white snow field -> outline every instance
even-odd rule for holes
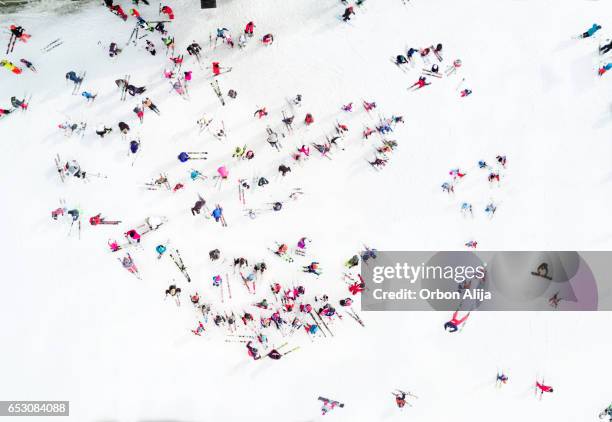
[[[277,308],[268,284],[305,285],[307,302],[326,292],[334,304],[349,294],[342,276],[345,261],[366,244],[381,250],[464,250],[466,241],[476,240],[482,250],[603,250],[611,248],[612,75],[597,76],[597,44],[611,32],[612,5],[609,1],[427,0],[368,0],[348,25],[337,19],[345,7],[337,0],[219,0],[216,10],[200,10],[195,0],[171,1],[177,19],[166,25],[193,76],[187,101],[175,93],[161,72],[172,67],[157,32],[126,47],[135,19],[121,20],[95,1],[61,15],[35,6],[1,18],[2,56],[17,64],[24,57],[39,70],[16,75],[0,67],[0,108],[9,108],[11,96],[32,96],[29,110],[0,118],[0,139],[2,146],[0,228],[2,243],[2,293],[0,297],[0,400],[70,400],[70,416],[53,420],[112,422],[312,421],[316,420],[357,421],[596,421],[598,413],[612,401],[610,382],[610,313],[473,313],[464,330],[451,335],[442,329],[449,313],[361,313],[365,329],[346,316],[331,326],[334,336],[308,338],[303,328],[284,339],[268,328],[269,342],[301,348],[277,361],[250,359],[242,342],[226,342],[226,330],[208,321],[201,337],[191,333],[202,316],[188,301],[195,290],[217,311],[262,313],[251,304],[265,297]],[[413,93],[407,90],[420,76],[421,62],[404,74],[389,58],[439,42],[444,43],[442,70],[458,57],[464,63],[456,76],[428,79],[433,84]],[[140,272],[141,280],[124,270],[106,244],[152,215],[166,216],[169,221],[129,250]],[[270,268],[252,296],[235,275],[231,279],[232,300],[212,286],[212,276],[232,272],[230,260],[245,255],[251,264],[264,259]],[[381,138],[361,139],[362,129],[394,114],[406,119],[390,136],[400,145],[381,172],[368,165]],[[303,144],[322,141],[338,120],[350,126],[349,134],[329,161],[312,148],[310,158],[300,165],[290,155]],[[141,126],[132,110],[143,97],[129,97],[122,103],[114,81],[127,75],[160,107],[160,117],[147,110]],[[238,200],[237,179],[265,175],[271,184],[246,192],[248,208],[264,209],[277,200],[287,201],[280,212],[269,211],[250,220]],[[194,39],[203,46],[203,67],[216,60],[234,70],[217,78],[228,105],[222,107],[210,86],[211,69],[201,69],[184,49]],[[230,28],[235,40],[251,19],[257,26],[247,48],[209,47],[209,35],[219,27]],[[52,159],[58,152],[63,160],[76,159],[86,171],[109,177],[60,181]],[[279,241],[293,246],[302,235],[312,239],[307,256],[288,264],[267,251]],[[266,124],[281,132],[281,111],[296,114],[293,134],[283,139],[280,153],[266,143]],[[199,192],[211,206],[222,203],[229,227],[189,212]],[[180,252],[193,280],[188,284],[167,255],[158,261],[155,246],[168,240]],[[80,240],[68,217],[55,221],[49,217],[61,198],[83,212]],[[509,159],[500,184],[489,186],[486,172],[475,165],[481,159],[493,164],[498,153]],[[195,124],[204,113],[225,124],[229,137],[221,142]],[[10,23],[22,24],[33,38],[4,55]],[[81,88],[99,95],[90,105],[64,78],[69,70],[88,72]],[[185,188],[176,192],[144,189],[161,172]],[[453,167],[468,172],[450,196],[439,189]],[[66,121],[89,123],[84,136],[65,137],[57,125]],[[398,387],[418,395],[401,411],[390,392]],[[317,396],[329,397],[346,404],[322,417]],[[209,160],[181,163],[176,158],[181,151],[207,151]],[[536,375],[556,389],[539,401],[533,396]],[[139,133],[143,149],[134,164],[128,154],[128,139]],[[137,7],[144,19],[159,20],[157,1]],[[252,161],[232,159],[234,148],[245,144],[256,153]],[[180,308],[163,293],[172,282],[183,289]],[[596,22],[604,27],[592,40],[571,39]],[[120,226],[89,226],[88,218],[100,212]],[[226,165],[231,175],[217,190],[212,179],[220,165]],[[493,385],[498,367],[507,371],[511,381],[500,390]],[[319,278],[301,271],[311,260],[320,262],[324,272]],[[464,218],[458,209],[464,200],[474,205],[474,218]],[[118,133],[117,122],[125,121],[133,128],[126,141]],[[93,130],[102,123],[115,129],[101,140]],[[491,220],[482,210],[491,199],[499,205]],[[110,41],[125,49],[116,59],[108,57]],[[376,101],[378,108],[369,116],[361,106],[362,100]],[[199,168],[209,179],[190,181],[189,169]],[[303,106],[292,111],[287,99],[303,94]],[[46,54],[40,49],[59,37],[65,43]],[[219,247],[223,259],[211,264],[207,251]],[[157,44],[156,57],[143,50],[146,38]],[[286,200],[296,186],[305,193],[297,202]],[[275,43],[267,48],[259,40],[266,33],[274,34]],[[270,115],[260,121],[252,113],[265,105]],[[284,179],[276,171],[283,162],[293,169]],[[316,121],[306,129],[302,120],[309,111]],[[352,100],[355,110],[348,115],[339,108]],[[239,92],[235,101],[226,97],[229,88]],[[460,98],[462,88],[472,89],[473,95]],[[122,0],[125,12],[135,6]]]

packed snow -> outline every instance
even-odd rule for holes
[[[126,44],[137,22],[131,14],[126,22],[95,1],[61,14],[44,4],[1,16],[3,57],[23,69],[20,75],[0,67],[0,108],[9,109],[11,97],[30,99],[28,108],[0,117],[0,139],[3,145],[1,226],[4,290],[0,300],[2,344],[0,400],[70,400],[70,417],[57,420],[92,421],[344,421],[440,421],[593,420],[612,399],[608,378],[610,314],[604,313],[474,312],[461,332],[450,334],[442,328],[450,315],[437,312],[363,312],[347,290],[345,261],[367,246],[382,250],[465,250],[471,240],[482,250],[607,250],[612,244],[609,158],[612,135],[611,74],[597,75],[605,60],[596,50],[610,33],[612,7],[608,1],[480,1],[367,0],[347,23],[340,18],[346,7],[338,0],[220,0],[214,10],[200,10],[196,1],[171,0],[175,19],[165,25],[184,61],[180,72],[193,71],[187,96],[179,96],[163,73],[174,67],[158,32],[139,31],[138,45]],[[274,309],[281,307],[269,290],[274,281],[286,288],[303,285],[307,293],[295,304],[326,294],[343,318],[330,320],[327,336],[307,334],[304,329],[265,330],[270,343],[294,351],[278,360],[249,358],[244,342],[211,322],[216,312],[268,314],[252,305],[265,297]],[[385,167],[370,166],[383,139],[377,133],[364,140],[361,133],[384,118],[401,115],[405,119],[386,137],[399,143]],[[168,218],[160,228],[143,236],[140,245],[111,253],[108,240],[125,243],[123,235],[154,215]],[[234,258],[244,256],[253,264],[264,260],[268,268],[251,295],[232,266]],[[410,47],[421,48],[443,43],[442,63],[431,54],[427,67],[417,53],[414,67],[391,62]],[[289,263],[271,253],[279,241],[293,248],[301,237],[310,239],[306,256]],[[236,44],[248,21],[255,22],[255,33],[244,49],[215,40],[216,28],[228,28]],[[449,76],[426,78],[432,84],[411,92],[423,69],[437,63],[442,74],[458,58],[462,66]],[[63,163],[75,159],[90,176],[85,180],[69,176],[62,182],[53,161],[58,153]],[[350,128],[326,159],[312,145],[334,135],[337,121]],[[167,20],[156,3],[135,5],[121,0],[125,13],[135,6],[145,20]],[[12,24],[23,26],[32,37],[4,55]],[[188,299],[195,291],[212,309],[201,335],[192,334],[204,316]],[[114,80],[126,77],[147,92],[123,100]],[[147,109],[141,125],[132,109],[148,96],[159,107],[160,116]],[[50,211],[63,207],[81,211],[81,231],[67,215],[52,220]],[[449,195],[440,188],[454,168],[466,173]],[[347,315],[337,301],[350,296],[365,328]],[[192,280],[189,284],[168,254],[178,249]],[[500,173],[500,182],[490,183],[477,161],[484,160]],[[555,388],[538,401],[533,392],[536,378]],[[127,272],[117,259],[131,254],[141,278]],[[320,395],[345,404],[322,416]],[[207,160],[178,161],[179,152],[206,151]],[[84,133],[68,134],[58,124],[87,122]],[[391,393],[398,389],[414,393],[399,410]],[[173,190],[146,188],[162,174],[166,174]],[[217,203],[222,205],[227,228],[208,217]],[[201,65],[184,49],[195,40],[202,46]],[[121,224],[92,226],[87,220],[98,213]],[[76,94],[64,75],[87,73]],[[244,145],[256,155],[252,160],[233,158],[235,149]],[[180,306],[164,292],[172,283],[182,289]],[[279,134],[280,151],[267,144],[267,126]],[[591,38],[576,39],[595,22],[604,27]],[[297,163],[292,157],[302,145],[310,146],[310,156]],[[233,69],[213,80],[211,62]],[[210,211],[191,215],[200,193]],[[314,260],[322,266],[320,277],[301,270]],[[209,83],[217,79],[226,103],[223,107]],[[494,387],[498,369],[510,376],[507,385]],[[292,134],[282,124],[282,113],[295,116]],[[238,200],[240,179],[248,179],[244,205]],[[129,140],[142,140],[137,157],[129,153]],[[201,133],[197,121],[205,115],[214,121]],[[123,51],[112,59],[107,52],[112,41]],[[116,125],[123,120],[132,128],[124,138]],[[226,180],[213,179],[222,165],[230,172]],[[102,124],[114,130],[102,138],[94,132]],[[260,329],[247,330],[238,318],[239,333],[251,336]],[[483,210],[493,201],[498,207],[491,219]],[[460,211],[463,202],[473,205],[473,217]],[[145,50],[146,39],[156,44],[156,56]],[[294,315],[312,324],[309,315],[282,314],[290,322]],[[169,250],[159,259],[155,246],[165,244]],[[373,112],[364,111],[362,101],[377,103]],[[284,177],[276,170],[282,163],[292,168]],[[264,46],[260,38],[273,33],[274,43]],[[208,259],[213,248],[222,251],[218,261]],[[92,103],[81,96],[83,90],[97,95]],[[227,138],[214,137],[223,121]],[[21,64],[21,57],[33,63],[36,73]],[[59,38],[61,44],[47,52],[42,49]],[[265,106],[268,115],[260,119],[253,114]],[[275,201],[283,201],[282,211],[270,210]],[[223,277],[222,287],[213,286],[214,275]],[[259,176],[270,180],[265,187],[256,186]],[[207,178],[190,179],[192,168]],[[298,93],[303,97],[299,108],[291,101]],[[311,113],[315,123],[304,125],[305,114]],[[505,167],[496,162],[496,156],[507,156]],[[342,111],[342,106],[353,102],[353,112]],[[247,210],[262,210],[251,219]]]

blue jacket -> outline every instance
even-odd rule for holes
[[[184,163],[184,162],[188,161],[190,157],[189,156],[186,152],[181,152],[178,157],[179,160]]]
[[[600,29],[601,29],[601,26],[597,24],[593,24],[591,28],[587,30],[587,34],[590,36],[591,36]]]

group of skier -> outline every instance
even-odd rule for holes
[[[214,306],[194,289],[179,287],[180,283],[172,283],[164,293],[181,307],[180,294],[186,289],[197,319],[192,334],[202,337],[208,330],[218,329],[225,334],[228,342],[244,343],[247,356],[256,361],[268,358],[275,361],[300,348],[285,349],[287,342],[275,346],[270,339],[275,337],[277,345],[284,338],[300,333],[312,341],[334,335],[345,317],[364,328],[364,321],[353,309],[354,297],[367,289],[363,279],[356,269],[360,262],[377,259],[376,250],[368,248],[347,260],[344,280],[347,285],[342,295],[331,298],[325,293],[315,295],[304,285],[275,281],[258,293],[257,286],[265,283],[264,275],[271,266],[292,265],[306,277],[318,278],[323,275],[323,269],[315,256],[308,251],[311,240],[301,236],[292,246],[282,242],[269,251],[273,264],[260,259],[250,266],[246,257],[232,257],[233,267],[225,268],[213,276],[211,286],[219,290],[223,304],[225,292],[232,299],[231,283],[243,285],[247,293],[257,297],[248,309],[237,315],[221,306]],[[141,278],[133,257],[126,249],[142,250],[146,247],[160,259],[168,255],[187,283],[191,283],[190,268],[183,261],[178,250],[168,244],[146,245],[144,234],[158,229],[165,221],[148,218],[144,224],[123,232],[125,242],[109,241],[110,251],[125,253],[119,260],[122,267],[135,276]],[[104,0],[107,9],[125,21],[132,15],[143,29],[159,32],[173,66],[172,70],[164,70],[164,77],[175,80],[170,85],[181,95],[185,95],[187,82],[191,81],[192,71],[182,71],[184,57],[174,55],[175,41],[162,22],[145,21],[135,8],[126,12],[111,0]],[[373,146],[374,159],[367,162],[376,169],[382,169],[398,146],[397,141],[387,137],[404,121],[402,116],[380,117],[373,127],[367,127],[360,136],[365,140],[377,134],[379,143]],[[330,160],[333,152],[345,150],[340,144],[350,130],[338,119],[325,140],[311,145],[322,156]],[[224,208],[219,204],[207,208],[207,201],[200,194],[190,211],[194,219],[202,215],[226,226]],[[428,65],[430,52],[441,62],[442,44],[421,49],[410,48],[405,56],[396,56],[396,65],[408,64],[416,53]],[[87,174],[75,160],[63,162],[57,160],[58,170],[62,178],[68,175],[86,180]],[[501,170],[506,168],[506,157],[498,154],[496,169],[481,161],[478,167],[487,171],[489,183],[499,183]],[[121,121],[108,127],[103,124],[94,130],[101,139],[112,133],[115,125],[123,138],[131,134],[129,123]],[[140,123],[144,123],[145,108],[160,116],[160,109],[147,96],[132,109]],[[464,327],[471,313],[460,316],[457,310],[443,328],[450,333],[456,333]],[[80,210],[63,206],[52,211],[52,219],[57,220],[66,215],[72,223],[80,221]],[[117,84],[120,91],[134,97],[144,94],[146,87],[132,85],[127,77]],[[439,74],[438,64],[434,63],[409,89],[419,90],[431,84],[425,75]],[[404,408],[417,395],[395,389],[392,393],[397,408]],[[181,163],[208,159],[206,151],[181,152],[176,156]],[[467,174],[459,169],[451,169],[452,180],[441,185],[444,192],[453,193],[457,182]],[[302,162],[311,156],[310,147],[304,144],[292,152],[288,162]],[[323,416],[334,409],[344,407],[343,403],[319,396]],[[245,47],[247,39],[254,35],[255,23],[249,20],[238,40],[239,47]],[[70,70],[65,77],[78,91],[87,75]],[[215,47],[218,39],[232,48],[234,44],[229,29],[220,27],[216,32]],[[208,254],[211,266],[221,268],[225,258],[219,248],[214,248]],[[176,191],[185,186],[178,182],[172,190],[167,177],[163,174],[150,185]],[[286,116],[284,112],[280,121],[287,131],[280,138],[292,135],[295,113]],[[28,109],[28,101],[11,97],[12,109],[0,109],[0,116],[16,109]],[[203,48],[194,40],[185,49],[199,64]],[[281,149],[278,133],[270,128],[266,135],[267,143],[277,151]],[[256,154],[245,146],[234,149],[235,158],[253,160]],[[232,70],[215,60],[211,64],[212,77],[217,77]],[[99,213],[88,218],[91,226],[121,223],[106,219]],[[299,118],[304,130],[316,123],[313,112],[304,112]],[[167,23],[175,20],[174,10],[166,5],[160,5],[159,12],[168,19]],[[129,136],[129,152],[134,155],[140,150],[140,140],[135,136]],[[211,178],[220,181],[229,179],[228,169],[222,165]],[[553,388],[537,380],[535,386],[537,394],[553,393]],[[258,107],[253,116],[259,120],[270,119],[267,107]],[[369,115],[378,107],[375,101],[362,101],[363,112]],[[348,6],[340,18],[347,23],[355,14],[354,6]],[[290,177],[291,167],[284,162],[278,166],[278,175]],[[96,101],[97,93],[85,90],[80,94],[88,103]],[[294,111],[302,106],[302,95],[298,94],[289,102]],[[260,40],[266,47],[274,44],[274,34],[266,33]],[[78,124],[68,122],[59,126],[70,134],[78,129]],[[123,52],[115,43],[111,43],[108,54],[113,58]],[[157,53],[156,45],[148,39],[144,48],[154,57]],[[352,102],[339,107],[338,114],[354,112]],[[496,383],[502,385],[508,383],[509,377],[502,372],[497,374]],[[192,180],[207,180],[198,170],[190,169]],[[253,185],[264,188],[270,181],[261,175]],[[26,34],[17,27],[10,31],[21,42]],[[283,201],[276,201],[271,204],[271,211],[280,212],[283,208]],[[491,217],[498,207],[491,201],[484,210]],[[239,180],[242,194],[239,198],[244,202],[244,190],[251,188],[247,182]],[[472,204],[462,203],[461,210],[466,214],[473,214]],[[600,27],[595,25],[583,34],[583,38],[591,37]],[[612,49],[612,42],[599,48],[603,55]],[[612,67],[612,63],[600,68],[601,76]],[[459,93],[462,98],[473,92],[466,88]],[[612,422],[612,405],[604,410]],[[449,73],[456,71],[460,64],[455,60]],[[37,71],[31,63],[21,59],[30,70]],[[476,241],[469,241],[467,246],[476,248]],[[354,5],[362,6],[366,0],[357,0]],[[289,198],[294,199],[302,192],[293,192]],[[200,127],[207,127],[211,122],[201,122]],[[2,64],[9,69],[10,61]]]

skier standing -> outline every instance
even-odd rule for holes
[[[346,22],[350,20],[351,19],[351,15],[353,15],[355,14],[353,6],[350,6],[346,8],[342,16],[343,21]]]
[[[453,313],[452,319],[444,324],[444,329],[450,333],[454,333],[454,332],[458,331],[460,325],[464,323],[470,315],[470,311],[462,318],[458,318],[458,310]]]
[[[588,38],[592,36],[599,30],[602,28],[601,25],[594,23],[590,28],[581,35],[581,38]]]

